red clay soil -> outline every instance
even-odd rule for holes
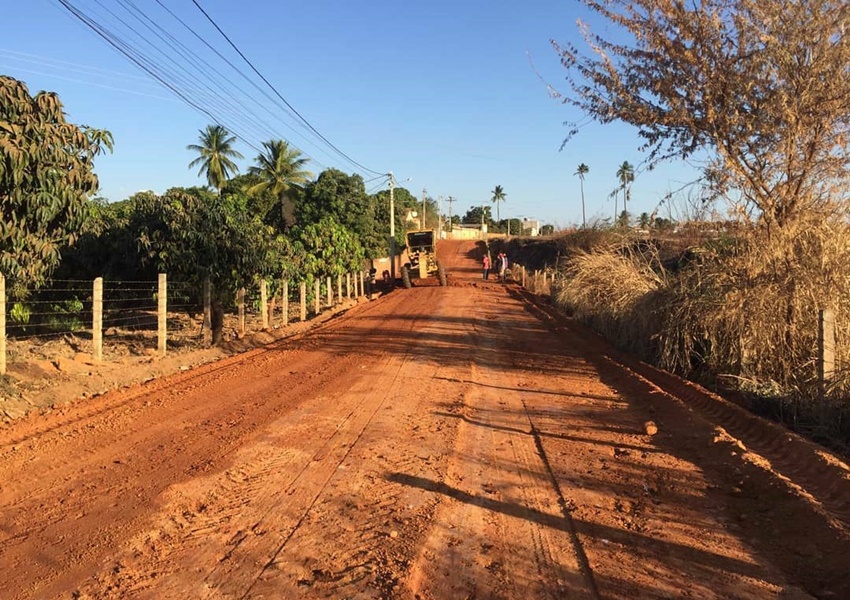
[[[71,404],[45,415],[32,415],[0,429],[0,595],[4,598],[404,598],[408,599],[505,598],[850,598],[850,468],[829,453],[694,386],[623,355],[513,285],[481,280],[475,243],[445,241],[439,250],[450,272],[450,286],[423,285],[364,303],[309,333],[142,385]]]

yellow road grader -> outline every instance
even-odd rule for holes
[[[406,289],[413,286],[413,279],[425,280],[430,276],[436,276],[440,286],[447,286],[447,277],[445,269],[437,259],[436,250],[436,236],[434,230],[421,230],[407,232],[407,246],[408,262],[402,266],[401,271],[402,281]]]

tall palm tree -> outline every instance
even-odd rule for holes
[[[298,149],[290,147],[285,140],[272,140],[263,143],[263,152],[255,158],[256,166],[249,167],[249,173],[261,178],[260,182],[247,189],[250,194],[260,193],[268,191],[279,199],[285,227],[290,227],[294,222],[294,207],[290,194],[292,188],[299,189],[312,178],[312,174],[303,168],[310,159],[303,156]]]
[[[581,163],[578,167],[576,173],[573,175],[578,175],[580,179],[581,192],[582,204],[582,219],[583,227],[586,227],[585,206],[585,200],[583,188],[583,183],[586,175],[589,171],[589,167],[585,163]]]
[[[506,194],[503,189],[501,185],[497,185],[492,192],[492,202],[496,203],[497,209],[497,222],[500,223],[500,203],[506,200]]]
[[[197,152],[200,156],[189,163],[189,169],[200,165],[199,176],[205,174],[208,184],[220,193],[229,178],[238,172],[238,166],[231,160],[243,158],[242,154],[234,149],[233,145],[237,137],[229,132],[224,126],[217,124],[207,126],[205,130],[199,130],[199,144],[188,145],[187,149]]]
[[[627,208],[630,197],[630,185],[634,180],[634,168],[628,161],[624,161],[617,170],[617,176],[620,183],[620,189],[622,189],[624,193],[624,212],[627,212]],[[615,221],[617,217],[615,213]]]

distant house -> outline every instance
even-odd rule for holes
[[[540,236],[540,222],[537,220],[523,219],[522,224],[522,236]]]

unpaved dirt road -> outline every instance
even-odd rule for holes
[[[481,281],[475,244],[457,242],[439,248],[450,269],[451,286],[404,289],[359,306],[309,333],[129,390],[109,394],[11,424],[0,431],[0,598],[418,598],[422,599],[545,598],[850,598],[850,470],[837,458],[690,385],[616,353],[591,334],[526,296],[518,286]],[[660,430],[651,437],[644,427],[650,419]]]

